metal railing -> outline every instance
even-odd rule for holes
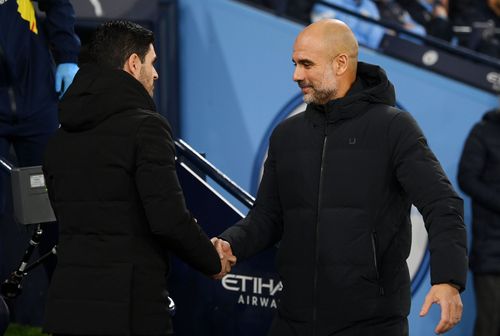
[[[213,180],[225,190],[228,192],[245,206],[251,208],[255,201],[254,197],[244,190],[219,170],[201,155],[192,148],[184,141],[178,138],[175,142],[178,157],[179,156],[187,160],[194,166],[200,170]]]

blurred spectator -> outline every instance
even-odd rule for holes
[[[439,38],[447,41],[451,41],[453,34],[451,24],[448,18],[448,5],[447,0],[397,0],[400,5],[406,10],[417,23],[425,27],[427,35]]]
[[[273,10],[277,15],[285,15],[298,20],[302,22],[306,23],[310,22],[309,14],[313,6],[316,1],[314,0],[245,0],[259,5],[260,5]]]
[[[396,24],[409,31],[422,36],[425,36],[426,34],[425,28],[416,22],[406,10],[395,0],[374,0],[375,4],[376,3],[380,13],[381,20],[385,22]]]
[[[80,42],[74,31],[74,12],[69,0],[38,0],[39,8],[47,14],[43,25],[38,22],[32,2],[28,0],[19,0],[15,1],[0,1],[0,20],[2,27],[0,33],[0,156],[8,157],[11,144],[13,146],[20,166],[40,165],[46,140],[58,128],[57,111],[58,98],[70,84],[78,68],[76,65]],[[0,214],[4,208],[0,196]]]
[[[474,285],[476,296],[477,313],[474,336],[487,336],[500,335],[500,197],[500,109],[487,112],[479,123],[474,126],[466,140],[459,166],[458,181],[461,189],[472,198],[472,243],[470,259],[470,267],[474,275]]]
[[[75,13],[69,0],[38,0],[38,7],[47,15],[43,22],[36,15],[33,3],[28,0],[0,0],[0,157],[9,157],[11,147],[15,150],[18,167],[41,165],[45,146],[48,139],[58,128],[57,108],[58,98],[70,84],[78,68],[76,64],[80,42],[74,31]],[[12,219],[8,216],[2,216],[5,212],[4,206],[8,177],[2,170],[0,177],[0,281],[10,273],[13,262],[17,264],[22,249],[28,239],[11,223]],[[51,249],[57,240],[57,226],[51,223],[44,227],[44,238],[41,242],[40,250],[45,252]],[[48,277],[55,266],[54,262],[45,264]]]
[[[459,39],[459,43],[464,46],[482,53],[498,58],[500,57],[500,0],[449,0],[450,18],[456,30],[456,34]]]
[[[316,0],[287,0],[287,4],[286,13],[288,16],[293,17],[305,23],[310,23],[310,14]]]
[[[336,9],[320,4],[316,4],[313,8],[311,15],[312,22],[327,18],[332,18],[340,20],[346,23],[351,28],[360,44],[374,49],[378,48],[386,30],[381,26],[367,22]],[[380,19],[378,8],[372,0],[326,0],[327,2],[347,9],[377,20]]]

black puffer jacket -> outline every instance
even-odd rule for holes
[[[473,228],[472,245],[470,259],[470,266],[473,272],[487,274],[500,274],[500,110],[494,110],[486,113],[482,121],[476,124],[471,131],[466,141],[460,162],[458,177],[459,184],[462,190],[472,198]]]
[[[168,272],[168,251],[174,252],[192,266],[206,274],[217,274],[220,270],[220,260],[212,245],[185,207],[183,195],[176,175],[174,146],[167,121],[156,112],[154,102],[140,83],[124,71],[85,66],[80,70],[60,106],[61,128],[47,146],[44,168],[50,199],[60,225],[57,267],[51,282],[46,310],[45,330],[52,333],[65,334],[132,335],[164,335],[171,331],[171,323],[167,311],[166,276]]]
[[[406,262],[411,245],[410,204],[415,204],[423,215],[430,238],[432,283],[454,283],[464,289],[467,269],[466,238],[462,212],[463,202],[455,193],[417,125],[409,114],[392,107],[395,102],[393,86],[379,67],[360,62],[356,81],[346,97],[332,101],[324,106],[308,105],[306,111],[282,122],[272,134],[263,177],[254,207],[243,221],[225,231],[221,237],[231,243],[234,253],[242,260],[280,241],[276,263],[283,285],[278,316],[285,324],[276,323],[272,335],[335,335],[346,330],[362,321],[406,317],[410,306],[410,280]],[[379,335],[367,329],[365,335]]]

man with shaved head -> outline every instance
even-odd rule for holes
[[[305,111],[282,122],[272,133],[263,176],[255,204],[245,219],[211,240],[220,252],[242,260],[278,243],[277,266],[283,285],[278,311],[270,330],[270,335],[331,336],[397,336],[408,335],[407,317],[410,309],[410,279],[406,260],[409,254],[411,242],[410,208],[413,203],[422,213],[428,233],[431,256],[431,288],[422,307],[421,316],[426,315],[431,305],[436,302],[441,308],[441,319],[435,329],[435,333],[445,333],[460,321],[463,308],[459,293],[465,289],[467,266],[466,235],[463,219],[463,202],[456,194],[418,126],[410,114],[396,108],[394,88],[380,67],[357,61],[358,45],[353,33],[343,22],[336,20],[323,20],[306,27],[296,39],[292,57],[295,68],[293,79],[302,90],[307,107]]]

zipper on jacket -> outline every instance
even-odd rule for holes
[[[379,292],[382,297],[384,294],[384,290],[380,283],[380,276],[377,258],[376,238],[376,231],[373,231],[371,237],[372,246],[373,256],[373,260],[376,274],[376,278],[379,286]]]
[[[327,133],[327,125],[325,125],[324,132],[324,137],[322,151],[320,170],[319,193],[318,197],[317,210],[317,216],[315,238],[315,252],[313,286],[313,318],[312,335],[315,336],[317,332],[316,330],[317,310],[317,285],[318,271],[317,271],[319,259],[319,232],[320,212],[322,200],[323,176],[324,166],[324,162],[328,138]]]

